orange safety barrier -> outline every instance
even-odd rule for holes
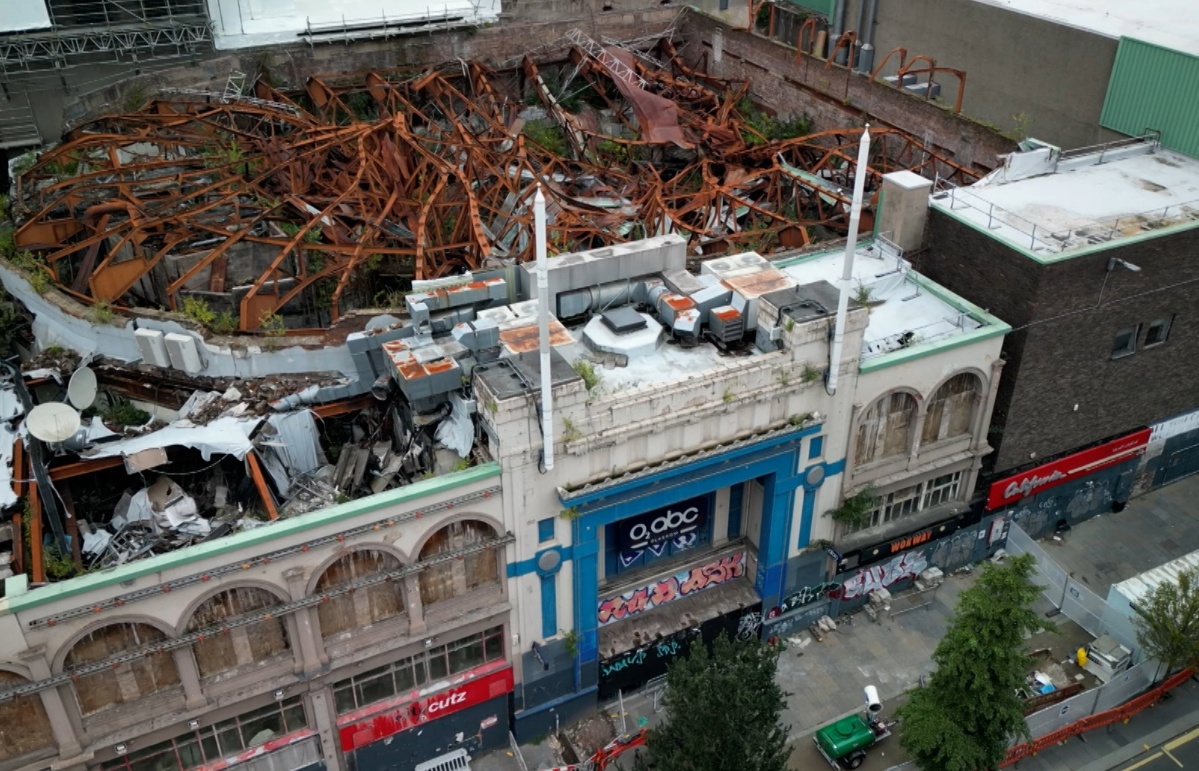
[[[1170,677],[1154,688],[1118,707],[1083,718],[1062,728],[1009,750],[1005,758],[1000,764],[1001,768],[1005,767],[1074,736],[1121,721],[1126,721],[1143,710],[1154,705],[1170,691],[1182,684],[1195,673],[1190,669],[1185,669]]]

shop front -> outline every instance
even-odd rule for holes
[[[438,681],[367,709],[345,714],[336,721],[347,771],[407,771],[440,758],[461,755],[463,751],[472,756],[506,745],[508,732],[509,695],[513,689],[513,670],[506,661],[474,668],[456,677]]]
[[[1151,436],[1151,429],[1146,428],[1054,460],[994,482],[989,489],[986,505],[987,512],[1005,510],[1012,521],[1034,538],[1053,530],[1073,525],[1101,513],[1121,509],[1132,494],[1137,468]]]

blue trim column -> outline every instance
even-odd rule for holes
[[[542,637],[547,639],[557,635],[556,581],[558,577],[554,574],[541,576]]]
[[[579,636],[579,664],[598,661],[598,557],[599,553],[598,524],[579,519],[575,521],[573,554],[574,560],[575,598],[574,606],[575,628]]]

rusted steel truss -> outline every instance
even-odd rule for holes
[[[455,62],[417,75],[379,72],[333,81],[312,77],[302,92],[282,92],[259,80],[252,102],[170,94],[151,101],[138,113],[102,118],[74,131],[19,177],[14,205],[17,246],[44,260],[60,288],[85,301],[228,314],[226,327],[249,331],[280,326],[312,328],[333,323],[349,308],[378,306],[381,290],[402,289],[407,279],[439,277],[531,259],[533,248],[531,201],[538,183],[548,198],[551,248],[560,253],[673,232],[685,236],[694,255],[749,248],[765,252],[809,243],[809,228],[845,229],[859,127],[782,138],[748,101],[749,83],[715,78],[688,68],[665,39],[650,52],[574,43],[509,72],[496,73],[477,62]],[[966,184],[976,176],[899,130],[877,127],[866,187],[877,191],[881,175],[901,167]]]

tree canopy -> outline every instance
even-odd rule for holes
[[[925,687],[910,693],[907,703],[898,710],[902,729],[901,744],[924,771],[980,771],[997,768],[1013,739],[1030,737],[1024,718],[1024,704],[1018,692],[1034,662],[1024,649],[1025,635],[1052,628],[1031,607],[1041,588],[1034,583],[1035,557],[1027,554],[1009,558],[1004,565],[986,564],[974,586],[962,592],[950,627],[932,656],[937,668]]]
[[[1176,583],[1161,583],[1144,598],[1132,606],[1136,616],[1137,639],[1148,656],[1163,663],[1168,674],[1180,666],[1199,666],[1199,568],[1180,571]]]
[[[774,680],[781,649],[753,641],[736,643],[723,634],[714,642],[711,654],[699,639],[694,642],[688,657],[675,661],[668,670],[664,722],[648,732],[644,756],[638,755],[634,766],[637,771],[645,771],[648,759],[656,771],[727,771],[732,768],[742,771],[784,771],[790,751],[787,742],[788,729],[780,725],[780,716],[788,695]]]

